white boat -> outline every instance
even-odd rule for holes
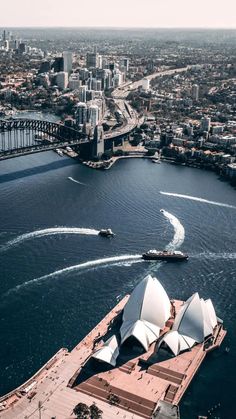
[[[60,157],[63,157],[63,153],[61,149],[55,149],[55,150]]]

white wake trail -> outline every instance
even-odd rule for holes
[[[180,194],[176,193],[172,193],[160,191],[161,194],[164,195],[169,196],[186,199],[194,201],[199,201],[197,202],[205,203],[218,206],[223,207],[229,208],[236,209],[236,206],[231,205],[229,204],[213,201],[193,196]]]
[[[86,184],[79,181],[71,177],[68,177],[68,179],[75,183],[86,186]]]
[[[25,241],[30,239],[42,237],[50,235],[67,234],[91,235],[98,235],[99,231],[94,229],[83,228],[71,227],[52,227],[54,228],[50,228],[39,230],[34,231],[32,232],[23,234],[8,242],[0,248],[0,251],[4,251]]]
[[[125,255],[103,258],[75,265],[61,269],[49,274],[45,275],[41,277],[30,280],[18,285],[15,287],[7,291],[3,296],[7,296],[13,292],[15,292],[32,284],[44,281],[45,280],[57,277],[63,274],[70,272],[82,270],[88,270],[95,269],[99,266],[116,266],[114,265],[123,266],[127,266],[127,261],[130,265],[134,263],[143,262],[142,255],[135,254],[137,255]]]
[[[183,244],[185,236],[185,230],[183,226],[180,222],[177,217],[176,217],[172,214],[164,210],[161,210],[161,211],[164,215],[170,222],[172,225],[174,229],[174,236],[170,243],[166,246],[166,249],[169,250],[175,250],[181,246]]]
[[[236,259],[236,253],[231,253],[223,252],[219,253],[205,252],[201,252],[203,253],[194,254],[190,254],[190,257],[193,258],[197,258],[215,260],[222,260],[220,259],[227,260],[232,260]]]
[[[138,254],[133,255],[123,255],[103,258],[82,263],[64,268],[38,278],[33,279],[20,284],[13,288],[7,291],[3,296],[7,296],[13,292],[15,292],[32,284],[41,282],[48,279],[54,278],[63,274],[70,272],[82,270],[89,270],[96,269],[102,266],[104,267],[109,266],[123,266],[125,267],[130,266],[135,263],[143,262],[142,255]],[[181,246],[184,240],[185,234],[184,228],[180,222],[175,216],[164,210],[160,210],[164,215],[170,222],[174,228],[174,236],[173,238],[166,248],[168,250],[172,250],[176,249]],[[50,235],[52,230],[54,231],[55,229],[46,229],[33,232],[19,237],[14,241],[18,243],[22,241],[22,237],[27,238],[35,237],[36,232],[38,237],[41,234],[50,231]],[[64,231],[66,229],[65,234],[69,230],[75,230],[80,232],[76,234],[98,234],[97,230],[74,228],[72,229],[63,227],[60,231]],[[58,229],[56,234],[58,234]]]

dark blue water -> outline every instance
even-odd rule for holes
[[[220,182],[215,175],[207,172],[165,164],[155,165],[148,161],[136,159],[118,162],[110,171],[94,171],[84,167],[67,158],[62,158],[53,152],[48,152],[0,162],[0,276],[0,332],[1,340],[0,371],[0,394],[6,393],[24,381],[32,374],[61,347],[71,348],[128,292],[150,271],[158,277],[171,298],[186,299],[197,290],[201,297],[212,299],[219,317],[223,318],[228,334],[221,348],[208,356],[193,381],[181,403],[182,419],[196,418],[196,414],[204,414],[219,402],[221,406],[213,412],[211,417],[234,418],[233,400],[234,396],[236,349],[235,325],[236,315],[236,242],[235,231],[236,209],[219,206],[160,194],[160,191],[186,194],[236,206],[235,190],[226,183]],[[188,263],[178,264],[155,264],[138,260],[112,260],[102,263],[101,259],[125,255],[136,255],[152,248],[163,248],[173,241],[174,231],[177,246],[184,240],[180,248],[191,255]],[[28,238],[4,247],[8,243],[23,234],[53,227],[76,227],[95,229],[111,227],[117,236],[109,241],[96,235],[76,234],[59,234]],[[98,259],[98,264],[80,267],[51,276],[46,275],[71,266]],[[185,238],[178,224],[173,226],[159,209],[164,209],[175,216],[185,229]],[[224,350],[227,345],[231,349],[227,355]],[[68,176],[81,183],[73,182]]]

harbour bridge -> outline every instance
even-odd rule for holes
[[[16,119],[0,120],[0,160],[6,159],[39,152],[52,150],[57,148],[69,146],[79,146],[81,152],[88,156],[91,155],[94,145],[94,140],[83,135],[80,131],[62,124],[43,120],[23,119]],[[127,123],[122,129],[107,133],[104,136],[105,143],[104,144],[105,149],[111,149],[113,142],[117,146],[123,138],[127,138],[137,125],[137,123],[132,121],[132,123]]]
[[[80,132],[75,129],[62,124],[42,120],[24,119],[11,119],[7,120],[0,120],[0,160],[12,157],[17,157],[17,156],[51,150],[69,145],[77,145],[87,143],[89,142],[88,138],[84,138]]]

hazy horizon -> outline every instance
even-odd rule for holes
[[[32,8],[32,0],[23,0],[20,2],[14,0],[10,3],[4,2],[1,7],[0,27],[22,28],[27,27],[31,28],[36,27],[59,28],[57,27],[72,28],[93,28],[146,29],[150,28],[157,29],[236,29],[236,24],[235,20],[236,12],[236,4],[235,0],[225,0],[222,8],[222,3],[218,0],[199,0],[194,8],[190,8],[190,4],[188,0],[180,0],[176,2],[173,0],[148,0],[144,3],[140,0],[119,0],[119,3],[112,4],[110,0],[101,0],[98,2],[95,0],[90,0],[89,6],[80,0],[71,0],[68,5],[59,0],[41,0],[39,4]]]

